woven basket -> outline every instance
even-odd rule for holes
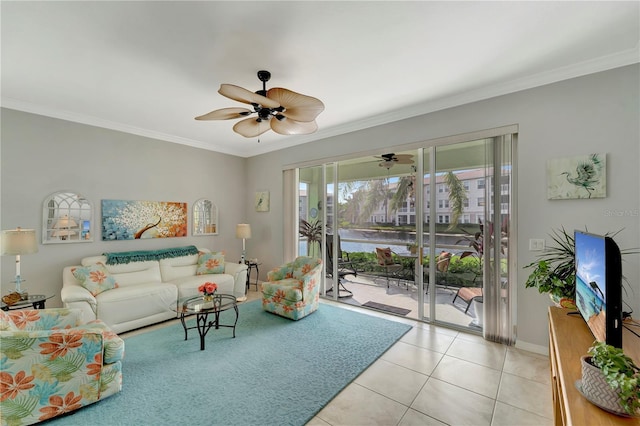
[[[582,391],[589,400],[604,409],[617,414],[628,415],[620,403],[620,399],[617,390],[612,389],[606,381],[605,377],[601,370],[589,363],[591,356],[581,356],[582,374]]]

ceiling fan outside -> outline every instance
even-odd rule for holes
[[[270,80],[272,74],[268,71],[260,70],[257,74],[258,78],[263,84],[263,88],[255,93],[241,87],[230,84],[221,84],[218,93],[230,99],[251,105],[253,109],[234,107],[219,109],[197,117],[196,120],[225,120],[239,118],[257,114],[257,117],[250,117],[236,123],[232,129],[237,133],[248,138],[255,137],[271,129],[275,132],[284,135],[309,134],[317,131],[318,127],[315,119],[324,109],[324,105],[319,99],[282,88],[266,89],[266,82]]]
[[[412,164],[414,163],[413,159],[413,155],[407,154],[398,154],[391,153],[387,154],[380,155],[375,157],[382,160],[377,164],[381,167],[389,169],[396,164]]]

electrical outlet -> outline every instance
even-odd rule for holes
[[[543,251],[545,248],[545,240],[543,239],[530,239],[529,242],[529,250],[532,251]]]

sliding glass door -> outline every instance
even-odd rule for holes
[[[510,260],[513,255],[510,228],[512,221],[512,134],[426,146],[334,162],[299,169],[298,197],[299,203],[299,254],[321,257],[325,260],[326,272],[321,294],[325,297],[430,322],[481,332],[493,340],[511,342],[511,279]],[[381,249],[387,253],[386,261],[379,256]]]

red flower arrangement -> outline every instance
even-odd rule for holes
[[[211,282],[207,282],[198,287],[198,291],[202,293],[206,296],[208,296],[213,295],[216,291],[218,287],[215,283]]]

